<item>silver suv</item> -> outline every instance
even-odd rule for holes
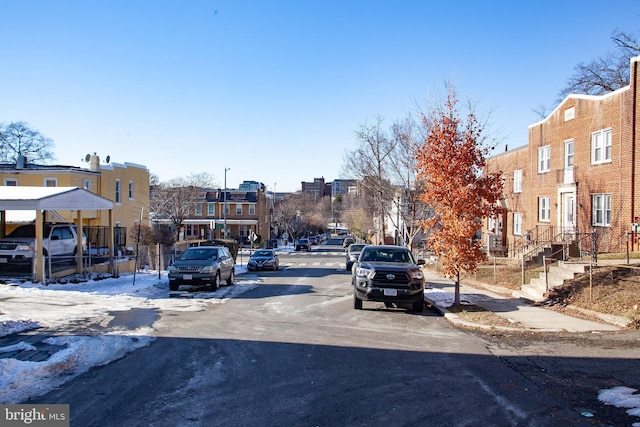
[[[194,287],[200,287],[204,285],[208,285],[211,291],[216,291],[223,280],[229,285],[233,285],[234,281],[235,267],[235,261],[228,248],[221,246],[199,246],[187,249],[180,259],[173,263],[169,268],[169,286],[171,291],[177,291],[181,285],[188,285]]]
[[[0,264],[4,264],[13,263],[17,264],[26,263],[31,263],[35,250],[35,224],[20,225],[7,236],[0,240]],[[43,248],[43,254],[46,256],[75,256],[77,253],[77,229],[74,224],[64,223],[44,223],[43,238],[42,242]],[[86,239],[83,232],[83,248],[86,243]]]

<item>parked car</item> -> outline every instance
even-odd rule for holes
[[[187,285],[197,287],[208,285],[211,291],[216,291],[224,279],[227,285],[233,285],[235,272],[235,260],[227,248],[223,246],[196,246],[188,248],[178,261],[169,267],[169,284],[170,290],[175,291],[179,289],[180,285]]]
[[[413,312],[422,312],[424,307],[424,275],[420,267],[426,262],[422,259],[416,260],[410,250],[404,247],[389,245],[370,245],[363,248],[358,259],[352,269],[352,285],[354,293],[354,309],[362,309],[364,301],[370,301],[383,302],[387,308],[402,304],[410,304]]]
[[[315,236],[309,236],[309,238],[308,239],[311,245],[317,245],[318,243],[317,237]]]
[[[34,255],[36,238],[35,235],[35,223],[18,226],[8,235],[0,240],[0,264],[15,263],[15,264],[26,263],[31,263]],[[77,246],[78,238],[76,225],[68,223],[44,223],[42,244],[43,254],[46,256],[75,256],[77,253]],[[86,251],[86,238],[83,233],[82,241],[83,247]]]
[[[279,268],[279,258],[277,253],[272,249],[260,249],[262,250],[257,250],[252,254],[247,263],[247,269],[251,271],[263,269],[267,269],[276,270]]]
[[[351,237],[346,237],[343,241],[343,246],[344,248],[348,248],[351,244],[355,243],[355,239]]]
[[[311,245],[308,239],[304,238],[300,239],[298,239],[295,244],[295,251],[300,251],[304,249],[304,250],[309,251],[311,250]]]
[[[354,243],[347,248],[346,253],[346,270],[351,271],[353,264],[357,261],[362,250],[368,244]]]

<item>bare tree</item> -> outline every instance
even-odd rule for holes
[[[54,146],[53,140],[44,136],[38,131],[29,127],[28,123],[22,122],[12,122],[6,125],[0,124],[0,162],[15,163],[21,158],[25,157],[32,162],[44,162],[54,158],[52,151],[51,151]]]
[[[566,85],[559,93],[559,97],[556,103],[561,102],[567,95],[572,94],[602,95],[616,90],[628,85],[630,80],[630,71],[629,62],[632,57],[640,54],[640,45],[632,34],[616,30],[612,34],[611,38],[616,46],[615,50],[604,55],[596,58],[587,63],[580,63],[574,69],[573,75],[569,77]]]
[[[276,204],[274,208],[273,219],[275,225],[289,236],[289,238],[294,240],[300,236],[308,234],[310,227],[310,218],[314,209],[313,203],[309,194],[301,193],[295,193],[287,196],[281,201]]]
[[[193,209],[196,203],[202,202],[202,195],[208,189],[213,187],[214,185],[209,174],[204,172],[197,174],[193,174],[186,178],[176,178],[167,182],[157,183],[152,189],[150,199],[150,209],[153,214],[154,219],[169,219],[176,233],[181,229],[185,218],[187,218],[193,213]]]
[[[392,125],[391,132],[392,138],[396,142],[395,147],[391,154],[390,171],[391,178],[396,187],[394,198],[396,216],[390,214],[389,219],[400,232],[404,243],[412,249],[415,238],[423,231],[418,223],[434,214],[431,206],[422,202],[419,198],[425,189],[426,181],[417,175],[417,156],[421,146],[425,139],[424,128],[417,123],[410,114],[404,120],[397,121]]]
[[[389,137],[387,133],[381,128],[384,119],[378,117],[373,125],[363,124],[356,133],[359,144],[355,151],[346,153],[344,159],[343,170],[346,175],[359,180],[362,192],[361,197],[370,200],[373,215],[376,219],[377,226],[380,231],[380,238],[384,241],[386,230],[385,222],[393,196],[393,192],[389,172],[391,168],[392,154],[396,146],[396,141]]]

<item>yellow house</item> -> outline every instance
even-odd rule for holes
[[[122,164],[109,161],[109,156],[106,163],[101,163],[98,155],[94,154],[86,156],[89,168],[83,168],[72,166],[28,164],[25,158],[15,164],[0,164],[0,184],[5,186],[58,187],[75,187],[84,189],[114,202],[113,216],[114,226],[128,230],[132,229],[141,218],[143,223],[148,223],[149,189],[149,170],[144,166],[127,162]],[[108,214],[104,211],[82,211],[82,217],[83,225],[91,227],[107,227],[109,223]],[[76,217],[74,211],[64,211],[59,213],[55,212],[47,212],[46,221],[61,221],[74,222]]]

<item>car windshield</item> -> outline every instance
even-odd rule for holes
[[[372,249],[367,251],[362,254],[362,261],[379,262],[411,263],[414,263],[413,258],[410,252],[406,250],[400,249],[390,248],[392,249]]]
[[[190,248],[184,254],[181,258],[183,260],[217,260],[217,249]]]
[[[271,251],[263,250],[259,250],[255,252],[253,256],[258,257],[268,257],[272,256],[272,252]]]
[[[352,244],[351,246],[350,244],[349,251],[352,252],[359,252],[367,245],[363,244]]]

